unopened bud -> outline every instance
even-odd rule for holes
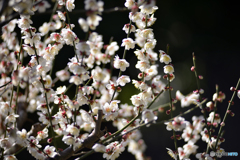
[[[47,143],[50,143],[48,144],[52,143],[52,138],[48,138],[47,141]]]
[[[167,110],[166,113],[168,116],[171,112],[171,110]]]
[[[117,87],[117,92],[121,92],[122,91],[121,87]]]
[[[195,71],[195,67],[193,65],[191,68],[192,73],[193,72]]]
[[[163,111],[164,113],[164,108],[163,107],[159,107],[158,110],[158,111],[162,113]]]
[[[201,80],[204,78],[202,77],[204,76],[200,75],[197,77]]]

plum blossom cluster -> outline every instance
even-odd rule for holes
[[[102,19],[101,15],[104,10],[104,2],[100,0],[84,0],[84,7],[86,18],[78,17],[78,25],[71,24],[68,12],[73,12],[78,7],[74,0],[56,0],[54,8],[50,2],[43,0],[31,1],[25,0],[19,1],[11,0],[8,4],[10,11],[1,15],[1,21],[6,21],[12,12],[17,12],[20,16],[2,27],[2,41],[0,48],[0,138],[1,159],[12,160],[18,158],[18,153],[25,148],[36,159],[67,159],[86,148],[92,150],[78,158],[83,158],[94,152],[101,152],[104,159],[113,160],[118,158],[122,152],[127,151],[134,155],[136,160],[143,160],[148,157],[144,154],[146,146],[139,128],[143,126],[147,127],[158,122],[158,113],[162,108],[151,108],[152,104],[157,101],[163,92],[170,91],[170,111],[173,114],[173,102],[181,101],[180,107],[185,108],[195,104],[195,108],[200,108],[204,116],[192,116],[192,122],[185,120],[183,113],[164,122],[168,131],[173,131],[173,139],[178,140],[183,139],[186,144],[181,147],[176,146],[175,150],[167,148],[169,154],[175,159],[188,159],[194,156],[199,159],[215,159],[209,155],[210,150],[220,152],[224,150],[219,146],[225,139],[214,130],[220,126],[220,132],[225,124],[225,117],[223,121],[216,111],[217,104],[225,99],[225,93],[217,91],[204,108],[203,90],[199,88],[186,96],[176,90],[176,101],[171,96],[173,88],[169,85],[175,77],[171,57],[161,49],[158,54],[154,50],[157,43],[152,26],[156,20],[154,14],[158,9],[155,0],[126,0],[125,6],[129,11],[129,23],[123,26],[122,32],[128,34],[122,41],[121,46],[124,50],[123,57],[119,51],[120,47],[117,41],[111,39],[109,43],[104,43],[102,35],[96,31]],[[31,16],[37,12],[42,13],[53,7],[53,14],[49,22],[45,22],[40,26],[34,28],[34,21]],[[129,97],[131,104],[123,103],[118,97],[122,90],[126,89],[126,84],[133,85],[139,92]],[[72,48],[73,56],[68,58],[68,62],[64,65],[60,64],[62,68],[54,73],[56,63],[62,63],[54,60],[65,52],[63,52],[65,46]],[[28,114],[37,116],[37,122],[32,125],[30,130],[25,129],[25,123],[29,119]],[[138,79],[132,79],[130,75],[124,74],[131,66],[139,70]],[[131,64],[125,55],[132,52],[137,59],[137,64]],[[206,151],[200,150],[196,143],[200,139],[206,143]],[[79,38],[76,31],[81,28],[85,34],[85,39]],[[112,132],[107,126],[105,122],[115,127],[118,131]],[[159,72],[159,61],[164,64],[162,76]],[[226,115],[235,116],[229,106]],[[231,88],[232,91],[240,96],[240,92],[235,88]],[[161,78],[168,80],[168,86]],[[195,66],[190,69],[195,72]],[[115,72],[120,73],[115,76]],[[228,103],[232,105],[233,101]]]

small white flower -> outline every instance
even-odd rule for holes
[[[27,136],[27,131],[24,129],[21,130],[23,131],[17,131],[17,141],[16,139],[17,143],[18,144],[22,146],[26,146],[27,142],[28,134]]]
[[[75,141],[74,137],[73,137],[69,135],[64,135],[62,139],[63,142],[68,145],[72,145],[76,142]]]
[[[104,155],[103,153],[103,158],[105,158],[109,160],[115,160],[118,156],[119,158],[120,153],[123,152],[125,148],[124,147],[121,143],[119,144],[120,143],[116,141],[114,142],[113,142],[106,146],[106,149]]]
[[[175,117],[173,121],[169,122],[165,122],[165,123],[167,126],[167,130],[169,130],[169,131],[173,129],[173,130],[178,131],[182,131],[186,126],[186,122],[184,118],[182,117]]]
[[[70,12],[72,12],[72,11],[75,7],[74,1],[76,0],[67,0],[66,5],[67,10]]]
[[[114,67],[121,70],[121,71],[125,71],[128,66],[129,68],[129,63],[124,59],[119,59],[119,57],[120,56],[116,55],[114,61]]]
[[[68,46],[69,45],[73,45],[73,40],[74,42],[77,38],[76,34],[71,30],[69,29],[63,28],[61,31],[61,35]]]
[[[173,66],[171,65],[165,65],[164,68],[164,73],[167,74],[173,74],[174,70]]]
[[[154,38],[153,29],[149,29],[151,28],[147,29],[144,29],[140,30],[142,29],[137,29],[136,31],[139,36],[145,39],[153,39]]]
[[[135,42],[130,38],[126,38],[122,40],[122,42],[121,46],[125,46],[126,51],[127,50],[132,49],[135,47]]]
[[[183,146],[184,152],[186,155],[189,155],[193,153],[196,153],[198,146],[197,146],[191,141],[188,142],[188,143]]]
[[[125,84],[130,82],[130,80],[129,76],[123,75],[117,79],[117,85],[125,86]]]
[[[125,24],[123,28],[123,30],[124,30],[127,35],[129,31],[129,26],[130,28],[129,24]],[[131,25],[130,32],[131,34],[131,32],[135,32],[136,29],[134,25]]]
[[[87,17],[87,23],[89,27],[93,30],[97,27],[96,26],[100,25],[99,24],[99,20],[100,22],[102,20],[102,16],[101,18],[100,16],[96,14],[93,14]]]
[[[160,61],[161,63],[170,64],[168,63],[172,62],[171,57],[170,56],[166,54],[162,54],[160,57]]]
[[[106,151],[106,147],[103,145],[97,143],[91,148],[96,152],[102,152],[102,153]]]
[[[125,7],[128,7],[126,8],[131,9],[135,2],[135,0],[126,0],[125,4],[124,2]]]
[[[57,152],[55,152],[55,148],[56,147],[52,146],[47,145],[44,149],[44,154],[45,152],[48,156],[53,158],[56,154],[57,156]]]
[[[39,30],[43,36],[44,35],[45,35],[49,32],[50,28],[50,24],[46,22],[41,26],[40,25]]]
[[[58,15],[58,16],[61,20],[66,21],[66,17],[65,16],[61,11],[57,11]]]
[[[209,154],[203,153],[197,153],[196,156],[197,159],[200,160],[213,160],[213,159],[212,156],[211,158]],[[215,151],[214,154],[215,156]],[[211,154],[211,152],[209,153]]]
[[[157,119],[157,116],[155,116],[152,110],[147,109],[143,111],[142,114],[142,119],[143,119],[145,124],[151,122],[152,120],[154,124]],[[149,124],[148,124],[147,127],[151,125]]]
[[[120,101],[118,100],[114,100],[109,104],[110,103],[105,103],[105,105],[103,107],[103,112],[105,115],[105,117],[107,121],[112,120],[113,120],[117,117],[119,108],[118,107],[118,103],[120,103]]]
[[[78,127],[77,127],[72,124],[70,126],[68,123],[67,127],[66,132],[71,133],[69,134],[73,135],[77,137],[79,135],[80,131]]]
[[[30,28],[30,24],[34,23],[32,21],[31,19],[30,21],[30,16],[21,16],[23,15],[19,16],[22,17],[17,21],[19,28],[24,29],[29,29]]]
[[[17,118],[20,116],[16,114],[11,114],[7,116],[5,120],[5,124],[12,123],[16,122],[16,118]]]
[[[17,158],[13,155],[4,155],[4,160],[17,160]]]
[[[80,26],[84,32],[88,32],[89,28],[88,24],[86,20],[82,18],[80,18],[79,17],[78,22]]]
[[[69,79],[70,75],[70,73],[66,70],[61,70],[56,72],[56,76],[61,80],[59,81],[65,81]]]
[[[31,55],[29,56],[34,55],[35,55],[35,53],[34,49],[27,45],[23,45],[23,48],[26,52],[27,50],[28,55]]]
[[[118,47],[117,42],[111,42],[111,44],[107,47],[106,52],[106,53],[110,55],[114,55],[115,53],[119,48],[119,45]]]
[[[238,90],[237,95],[239,99],[240,97],[240,90]]]
[[[57,94],[61,94],[65,92],[66,88],[66,86],[61,86],[57,88],[56,93]]]
[[[39,141],[48,137],[48,130],[49,129],[45,128],[41,131],[37,132],[37,137],[35,138],[39,140]]]
[[[156,39],[149,39],[148,39],[146,44],[145,42],[144,48],[145,50],[149,50],[154,48],[156,44],[157,40],[156,42]]]

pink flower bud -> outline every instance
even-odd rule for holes
[[[195,67],[193,65],[191,68],[192,73],[193,72],[195,71]]]

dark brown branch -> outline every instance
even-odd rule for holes
[[[1,88],[9,84],[10,82],[11,84],[11,80],[5,84],[1,86],[0,87]]]
[[[8,6],[9,0],[3,0],[1,3],[0,15],[2,15],[5,10]]]
[[[97,141],[104,135],[104,131],[100,131],[103,114],[103,112],[102,110],[98,110],[98,116],[97,118],[95,127],[91,134],[82,142],[82,147],[81,147],[75,151],[73,151],[73,148],[71,146],[67,148],[61,152],[53,158],[47,158],[46,160],[54,159],[55,160],[65,160],[71,157],[75,153],[83,149],[84,148],[92,148],[92,147],[95,143]]]

